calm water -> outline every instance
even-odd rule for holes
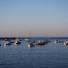
[[[1,47],[0,45],[0,68],[68,68],[68,47],[63,44],[64,43],[58,44],[56,44],[52,42],[46,45],[42,46],[37,46],[30,48],[29,49],[27,45],[29,44],[25,41],[22,41],[22,44],[17,46],[18,45],[15,45],[11,44],[13,45],[4,46],[2,42],[0,42],[2,45]]]

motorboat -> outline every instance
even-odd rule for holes
[[[23,40],[27,42],[28,42],[32,41],[31,40],[27,38],[25,39]]]
[[[34,46],[33,43],[29,43],[28,46],[29,48]]]
[[[65,40],[64,45],[68,45],[68,41],[66,41]]]
[[[9,41],[5,41],[4,44],[4,46],[11,45],[11,44]]]
[[[44,45],[48,43],[47,39],[46,41],[42,40],[39,41],[38,42],[37,40],[36,45]]]
[[[18,40],[20,39],[16,39],[15,41],[15,45],[18,45],[22,43]]]
[[[10,43],[14,43],[14,40],[10,40]]]
[[[62,40],[55,40],[54,43],[64,43],[64,41]]]

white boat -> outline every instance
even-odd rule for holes
[[[44,45],[48,43],[47,39],[46,41],[42,40],[40,40],[36,42],[36,45]]]
[[[24,39],[24,41],[29,42],[30,42],[30,39]]]
[[[12,44],[8,41],[6,41],[5,40],[4,45],[10,45]]]
[[[35,46],[31,43],[29,43],[28,46],[29,48]]]
[[[68,45],[68,41],[66,41],[65,40],[64,45]]]
[[[10,40],[10,43],[14,43],[14,40]]]
[[[57,43],[64,43],[64,41],[62,40],[56,40],[54,41],[55,45]]]
[[[30,39],[25,39],[23,40],[28,41]]]
[[[18,40],[20,39],[16,39],[15,41],[15,45],[18,45],[22,43]]]

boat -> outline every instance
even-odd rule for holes
[[[62,40],[55,40],[54,43],[64,43],[64,41]]]
[[[1,43],[0,45],[1,47]]]
[[[40,40],[42,41],[37,41],[36,45],[44,45],[48,43],[48,41]]]
[[[28,46],[29,48],[34,46],[33,43],[29,43]]]
[[[30,40],[26,38],[26,39],[23,40],[28,41]]]
[[[64,45],[68,45],[68,41],[66,41],[65,40]]]
[[[16,41],[15,39],[15,45],[18,45],[22,43],[17,39]]]
[[[12,44],[8,41],[4,41],[4,45],[3,43],[4,47],[11,45]]]
[[[10,40],[10,43],[14,43],[14,40]]]
[[[26,38],[25,40],[24,38],[24,41],[29,42],[32,40]]]
[[[6,41],[5,40],[4,45],[10,45],[12,44],[8,41]]]

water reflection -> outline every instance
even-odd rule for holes
[[[22,45],[17,44],[13,45],[17,48],[21,46]]]

